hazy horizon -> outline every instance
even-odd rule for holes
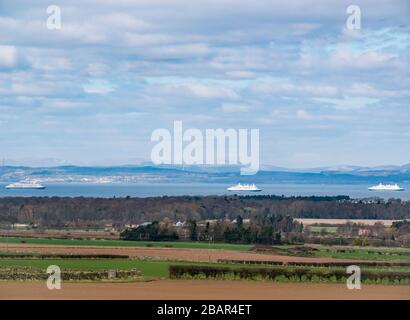
[[[156,165],[148,159],[144,160],[144,159],[137,160],[111,161],[93,162],[95,163],[87,162],[70,162],[63,159],[23,159],[19,160],[11,159],[0,159],[0,164],[6,166],[16,166],[39,167],[77,166],[80,167],[105,167],[128,166],[139,166],[141,165],[157,167],[190,167],[189,165]],[[342,164],[328,165],[309,167],[298,167],[282,166],[272,163],[260,163],[260,170],[264,170],[267,168],[271,168],[295,170],[302,170],[326,168],[346,168],[350,167],[367,168],[399,167],[410,165],[410,162],[393,164],[393,163],[374,165],[352,164]],[[213,168],[222,167],[229,167],[228,165],[191,165],[191,167],[207,167]],[[230,167],[239,167],[241,165],[234,165]]]

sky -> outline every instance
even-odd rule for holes
[[[184,128],[213,129],[260,129],[260,163],[293,168],[347,165],[369,166],[410,163],[410,0],[365,0],[361,1],[295,0],[278,1],[258,0],[247,1],[229,0],[136,0],[10,1],[0,0],[0,156],[8,164],[42,165],[57,164],[102,165],[135,163],[149,160],[152,148],[151,133],[158,128],[172,129],[174,120],[182,120]],[[358,5],[361,11],[361,29],[350,30],[345,26],[349,15],[346,10],[350,4]],[[61,10],[61,29],[47,29],[48,5],[58,5]]]

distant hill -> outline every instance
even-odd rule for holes
[[[141,165],[107,166],[74,166],[70,165],[51,167],[6,166],[0,167],[0,182],[5,183],[28,179],[59,183],[75,182],[82,183],[164,183],[184,183],[188,182],[209,183],[234,183],[238,182],[267,183],[327,183],[331,184],[358,183],[376,183],[380,182],[401,183],[410,182],[410,164],[400,166],[366,167],[349,166],[306,169],[291,169],[268,166],[264,166],[255,176],[240,176],[239,167],[229,166],[212,167],[208,166],[163,166]]]

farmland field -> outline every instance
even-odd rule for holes
[[[369,261],[385,261],[410,262],[410,248],[369,247],[345,246],[306,245],[302,246],[289,245],[271,246],[271,251],[266,251],[267,247],[261,252],[251,250],[253,245],[195,242],[163,242],[141,241],[105,240],[76,240],[60,239],[20,238],[15,237],[11,238],[0,238],[0,252],[6,252],[10,253],[17,252],[76,254],[121,254],[141,258],[150,257],[170,260],[195,261],[209,262],[221,259],[234,260],[264,260],[295,261],[336,261],[340,260]]]
[[[410,295],[410,286],[372,285],[366,285],[360,290],[347,290],[345,285],[341,284],[299,283],[288,283],[261,281],[193,280],[158,280],[160,281],[117,283],[66,283],[62,285],[62,290],[49,290],[42,282],[1,282],[0,299],[135,299],[142,300],[147,299],[176,300],[202,300],[211,299],[223,300],[230,299],[234,300],[243,299],[251,300],[256,299],[267,300],[278,299],[282,300],[297,299],[323,299],[327,300],[342,299],[356,300],[363,299],[397,299],[408,300]]]
[[[77,246],[107,246],[130,247],[165,247],[201,249],[223,249],[230,250],[245,251],[252,247],[252,245],[240,244],[211,243],[203,242],[166,242],[144,241],[109,240],[97,240],[61,239],[48,239],[24,237],[0,237],[0,243],[15,243],[38,244],[50,245]]]
[[[193,249],[243,251],[249,251],[254,245],[238,244],[215,243],[197,242],[165,242],[143,241],[108,240],[50,239],[19,237],[0,237],[0,243],[3,247],[8,244],[22,244],[66,246],[80,246],[87,247],[91,246],[104,247],[135,247],[158,248]],[[410,248],[369,247],[339,246],[305,245],[307,247],[318,249],[313,252],[313,256],[340,259],[369,260],[395,260],[410,261]],[[272,246],[273,248],[284,249],[295,247],[290,245],[283,245],[279,246]]]
[[[318,232],[318,233],[322,232],[331,233],[336,233],[337,231],[337,227],[329,226],[325,227],[319,226],[310,226],[308,227],[309,231],[314,232]]]
[[[378,260],[389,261],[393,260],[408,261],[410,262],[410,248],[382,248],[366,247],[362,248],[354,247],[330,247],[319,247],[317,252],[315,254],[322,257],[330,257],[338,259],[346,259],[369,260]]]
[[[0,267],[13,266],[23,267],[27,266],[41,269],[45,269],[50,265],[58,265],[62,270],[66,269],[81,270],[105,270],[114,269],[127,270],[135,268],[141,271],[145,277],[149,277],[168,278],[169,274],[168,269],[170,265],[193,265],[193,262],[187,261],[170,261],[158,260],[154,261],[137,259],[118,259],[114,260],[110,259],[50,259],[0,259]],[[366,271],[395,271],[410,272],[410,267],[363,267],[362,269]],[[194,263],[194,265],[201,266],[223,267],[244,268],[243,264],[209,263]],[[346,270],[342,267],[334,267],[330,268],[324,267],[312,267],[317,270]],[[292,270],[302,269],[301,267],[293,266],[274,266],[277,268]],[[262,267],[270,269],[270,266],[250,265],[245,268],[260,268]]]
[[[109,270],[127,271],[138,270],[143,274],[134,280],[128,278],[108,280],[79,281],[72,280],[64,282],[64,288],[71,288],[61,295],[62,300],[76,294],[76,298],[85,297],[89,298],[96,297],[111,299],[120,298],[171,298],[186,297],[187,292],[196,287],[203,293],[196,297],[209,296],[212,290],[227,290],[226,284],[247,292],[239,295],[233,291],[219,296],[223,298],[248,297],[248,290],[265,290],[267,295],[259,298],[278,298],[278,287],[283,288],[290,297],[294,298],[302,292],[292,292],[298,288],[305,288],[305,297],[311,298],[311,292],[317,292],[317,298],[346,298],[353,296],[339,283],[345,281],[343,277],[337,280],[333,274],[345,273],[346,268],[341,266],[309,266],[287,265],[285,263],[336,263],[340,261],[360,265],[360,261],[406,262],[410,253],[410,249],[394,248],[331,247],[322,245],[308,246],[311,256],[297,256],[301,246],[272,246],[272,252],[258,252],[250,249],[254,246],[248,245],[197,243],[181,242],[145,242],[114,240],[78,240],[27,238],[0,238],[0,272],[30,272],[45,273],[46,268],[51,265],[58,265],[63,272],[105,272]],[[393,273],[402,278],[389,280],[380,278],[363,282],[373,288],[366,295],[382,298],[386,292],[378,288],[386,288],[391,291],[391,295],[404,299],[409,288],[408,281],[410,266],[363,266],[361,271],[379,274]],[[271,282],[257,276],[254,280],[237,277],[234,282],[231,275],[227,274],[212,280],[203,280],[203,276],[176,280],[170,279],[170,269],[174,267],[210,268],[217,271],[222,269],[250,271],[264,270],[280,273]],[[28,298],[36,288],[42,292],[44,298],[59,298],[38,288],[38,280],[24,281],[24,285],[12,282],[6,277],[1,282],[2,287],[8,287],[17,294],[18,289],[23,287]],[[304,272],[304,270],[320,275],[309,279],[290,275]],[[244,265],[241,260],[259,261],[263,264]],[[171,295],[169,284],[179,284],[175,294]],[[277,261],[286,265],[269,265],[262,261]],[[109,286],[109,291],[99,292],[102,285]],[[111,259],[97,258],[105,255],[112,255]],[[224,259],[231,259],[231,262],[217,262]],[[87,292],[79,293],[80,287]],[[328,295],[324,295],[325,290],[330,290]],[[258,298],[256,292],[251,298]],[[146,293],[138,290],[151,290]],[[316,289],[325,285],[321,291]]]

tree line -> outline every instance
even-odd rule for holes
[[[139,241],[143,240],[156,241],[174,241],[178,240],[205,241],[232,243],[238,243],[277,244],[282,244],[282,234],[287,235],[292,232],[302,232],[304,226],[289,216],[275,215],[270,215],[264,216],[257,216],[255,220],[245,224],[243,218],[239,216],[232,222],[225,220],[220,220],[198,224],[196,220],[190,219],[183,226],[178,228],[167,219],[160,222],[156,221],[133,228],[128,228],[121,232],[120,237],[125,240],[132,240]]]
[[[22,223],[29,224],[34,224],[44,227],[100,228],[109,225],[121,228],[128,224],[140,224],[144,222],[160,221],[167,218],[174,222],[179,221],[216,219],[220,220],[227,219],[232,220],[239,216],[253,221],[259,217],[275,216],[308,218],[359,219],[401,219],[410,218],[410,202],[397,200],[355,201],[343,196],[337,197],[294,197],[272,196],[233,196],[192,196],[135,198],[131,197],[119,198],[65,197],[6,197],[0,198],[0,224]],[[232,238],[238,237],[232,230]]]

